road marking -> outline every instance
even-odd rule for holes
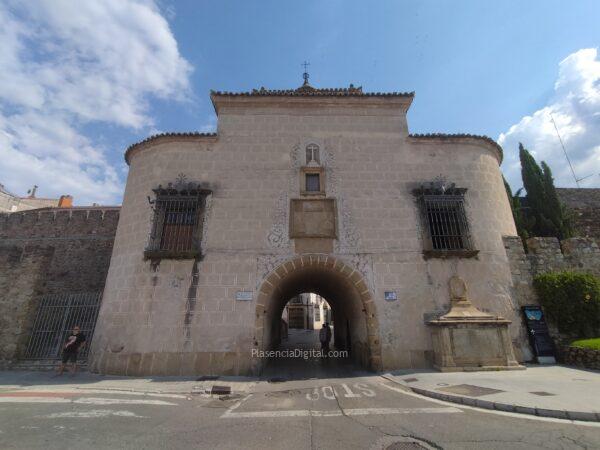
[[[177,404],[160,400],[127,399],[101,398],[80,398],[75,400],[67,398],[53,397],[0,397],[0,403],[70,403],[81,404],[102,405],[125,404],[151,405],[166,406],[177,406]]]
[[[154,400],[132,399],[125,399],[103,398],[81,398],[73,401],[73,403],[82,404],[104,405],[123,404],[155,405],[170,406],[177,406],[177,403],[168,402],[161,400]]]
[[[596,422],[582,421],[535,416],[532,415],[479,408],[465,405],[461,405],[458,407],[462,410],[468,410],[479,413],[500,415],[514,418],[547,422],[560,423],[571,423],[579,426],[596,427],[600,428],[600,423]],[[432,398],[425,396],[403,389],[390,386],[382,382],[379,382],[380,385],[394,391],[430,402],[442,405],[455,405],[455,403]],[[395,384],[396,382],[385,377],[381,377]]]
[[[45,397],[0,397],[0,403],[69,403],[73,400],[65,398]]]
[[[171,398],[186,399],[190,394],[174,394],[154,392],[140,392],[121,389],[92,389],[75,387],[75,391],[56,391],[48,390],[44,391],[28,390],[27,389],[16,391],[4,392],[0,392],[0,397],[24,397],[28,396],[41,397],[46,396],[50,397],[55,396],[59,397],[76,396],[80,396],[90,394],[118,395],[135,396],[144,396],[162,398]]]
[[[50,419],[65,418],[98,418],[114,416],[121,417],[144,418],[149,418],[146,416],[142,416],[138,415],[133,412],[124,410],[115,411],[109,410],[90,410],[88,411],[73,411],[57,413],[46,415],[34,416],[37,418],[46,418]]]
[[[239,412],[226,412],[220,418],[268,418],[291,417],[328,417],[351,416],[374,415],[403,414],[436,414],[463,413],[460,409],[452,407],[443,407],[439,408],[360,408],[337,410],[328,411],[312,410],[286,410]]]

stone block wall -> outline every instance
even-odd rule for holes
[[[120,207],[91,207],[87,208],[50,208],[5,214],[0,214],[0,360],[5,362],[22,357],[40,299],[44,294],[78,293],[102,291],[110,263],[114,238],[119,217]]]
[[[568,208],[573,213],[573,217],[576,234],[580,236],[592,238],[600,241],[600,189],[584,188],[557,188],[556,190],[560,199]]]
[[[32,324],[39,299],[44,289],[44,282],[54,251],[52,247],[29,246],[22,247],[12,246],[0,246],[0,367],[15,357],[27,343],[27,333]]]
[[[587,348],[581,348],[570,346],[564,346],[560,348],[560,358],[562,362],[569,365],[591,369],[600,370],[600,350],[596,350]]]
[[[560,241],[556,238],[542,237],[536,237],[528,239],[524,246],[522,240],[516,236],[504,236],[503,239],[510,267],[512,279],[511,294],[516,304],[519,308],[525,305],[540,304],[533,287],[533,278],[539,274],[552,271],[580,271],[600,276],[600,249],[595,239],[591,238],[577,237]],[[550,323],[550,332],[558,340],[563,339]],[[526,331],[523,324],[521,331],[522,336],[526,340]]]

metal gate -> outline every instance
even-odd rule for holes
[[[86,358],[88,354],[96,323],[101,299],[101,292],[92,292],[90,293],[49,295],[42,297],[26,351],[25,358],[30,359],[55,359],[60,356],[64,344],[73,327],[77,325],[86,337],[87,342],[79,354],[79,358]]]

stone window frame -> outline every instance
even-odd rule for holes
[[[455,257],[464,258],[472,258],[477,256],[479,252],[475,247],[467,214],[465,198],[467,188],[458,188],[452,183],[447,185],[444,181],[436,180],[413,190],[418,206],[422,232],[423,246],[423,254],[426,259]],[[437,227],[432,226],[431,214],[440,215],[439,205],[448,205],[454,209],[454,217],[443,221],[441,225],[437,221]],[[432,213],[432,207],[437,207]],[[453,244],[448,245],[449,241]]]
[[[325,169],[319,166],[317,167],[310,167],[306,166],[300,168],[300,194],[304,196],[314,196],[323,197],[326,195],[325,176]],[[307,191],[307,185],[306,181],[307,179],[307,175],[319,174],[319,191]]]
[[[200,257],[204,217],[206,212],[206,199],[213,191],[201,188],[198,184],[192,183],[174,186],[170,182],[166,188],[161,185],[154,190],[154,199],[148,198],[152,211],[152,224],[147,246],[144,251],[144,258],[153,260],[162,259],[194,259]],[[167,220],[170,214],[175,223],[170,224],[171,230],[166,236]]]

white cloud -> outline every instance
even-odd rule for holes
[[[154,2],[150,0],[100,0],[77,2],[66,0],[38,0],[0,4],[0,127],[0,182],[14,192],[23,192],[34,184],[40,184],[42,194],[55,196],[66,193],[74,195],[77,203],[119,201],[124,185],[116,169],[109,164],[107,156],[110,150],[95,145],[82,131],[86,124],[97,122],[112,124],[132,129],[151,129],[154,125],[148,104],[149,97],[184,101],[190,95],[189,76],[192,68],[180,54],[169,25]]]
[[[500,134],[498,141],[505,151],[504,172],[514,191],[522,186],[518,153],[518,143],[522,142],[525,147],[530,150],[538,162],[544,160],[552,169],[556,186],[565,187],[575,187],[575,183],[564,154],[551,118],[553,117],[578,178],[591,176],[580,182],[581,187],[600,187],[600,64],[597,49],[580,49],[559,63],[558,78],[554,87],[554,94],[548,105],[523,118],[505,133]]]

